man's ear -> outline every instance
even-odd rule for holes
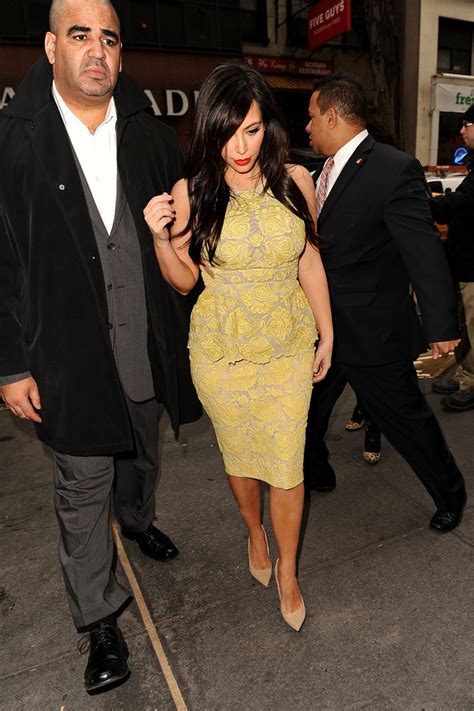
[[[48,31],[45,36],[44,48],[49,62],[53,65],[55,61],[55,54],[56,42],[57,38],[56,35],[49,31]]]
[[[121,53],[120,59],[119,72],[122,72],[122,55]],[[123,48],[123,44],[121,42],[120,45],[120,49],[122,53]]]
[[[330,128],[334,128],[337,123],[338,115],[336,110],[332,107],[330,107],[326,113],[326,118],[328,125]]]

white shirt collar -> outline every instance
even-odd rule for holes
[[[365,139],[369,135],[368,130],[364,129],[339,149],[333,157],[334,163],[330,171],[327,184],[326,197],[328,196],[344,167],[356,149]],[[316,191],[318,191],[321,177],[321,174],[318,178],[316,185]]]
[[[352,154],[369,134],[366,128],[362,130],[348,142],[338,150],[334,157],[334,166],[333,170],[337,176],[339,175]]]
[[[74,113],[65,102],[59,93],[53,79],[52,88],[52,95],[58,107],[66,127],[70,127],[70,128],[82,126],[90,133],[87,127]],[[112,121],[116,121],[117,117],[115,102],[113,97],[111,97],[104,120],[97,128],[98,129]]]

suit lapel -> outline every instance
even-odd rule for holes
[[[369,134],[355,150],[345,165],[332,188],[324,204],[318,219],[318,225],[320,226],[331,209],[343,192],[362,166],[367,160],[370,152],[375,142]]]

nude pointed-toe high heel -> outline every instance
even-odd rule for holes
[[[295,631],[299,632],[305,620],[306,614],[306,609],[302,596],[301,599],[301,603],[296,610],[289,612],[284,612],[281,602],[281,594],[278,576],[278,567],[279,559],[276,560],[275,567],[275,577],[280,603],[280,608],[281,614],[285,622]]]
[[[252,576],[261,584],[265,587],[268,587],[271,578],[272,572],[272,568],[271,563],[269,567],[263,569],[257,568],[252,564],[250,553],[250,539],[248,539],[248,552],[249,570]],[[270,557],[268,540],[265,529],[262,524],[262,528],[265,539],[268,555]]]

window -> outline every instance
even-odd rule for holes
[[[438,143],[438,154],[437,161],[438,165],[454,165],[454,154],[457,148],[461,147],[464,143],[460,133],[461,114],[449,112],[441,112],[440,115]]]
[[[186,43],[185,23],[183,5],[173,0],[166,2],[158,2],[158,29],[160,42],[163,46],[174,47],[183,47]]]
[[[50,0],[1,0],[0,7],[0,36],[3,41],[12,42],[31,40],[36,43],[36,41],[43,41],[45,33],[49,27],[49,11],[51,3]]]
[[[292,47],[296,47],[307,48],[308,44],[308,39],[307,18],[310,5],[306,0],[291,0],[291,2],[287,2],[287,46]]]
[[[439,18],[437,71],[442,72],[458,74],[471,74],[472,69],[471,65],[472,39],[474,27],[474,23],[467,22],[445,18]]]
[[[5,35],[9,37],[21,37],[25,35],[26,31],[23,7],[15,0],[4,0],[0,8],[0,25],[2,28],[2,35]]]
[[[131,15],[131,40],[142,44],[156,44],[158,39],[158,30],[155,3],[147,0],[135,0],[129,4],[129,11]]]
[[[111,0],[120,18],[122,39],[125,47],[132,48],[211,52],[241,54],[240,0]],[[42,44],[47,27],[51,0],[0,0],[0,42],[29,42],[33,44]],[[264,5],[258,0],[255,4],[259,20]]]
[[[242,34],[242,41],[257,42],[267,46],[269,42],[267,26],[267,13],[266,0],[241,0],[240,5],[240,11]]]
[[[28,34],[32,37],[43,38],[45,33],[49,28],[49,11],[51,3],[47,0],[29,0],[26,4]]]
[[[163,48],[170,48],[234,53],[241,51],[240,27],[240,13],[239,0],[157,0],[159,46]]]

